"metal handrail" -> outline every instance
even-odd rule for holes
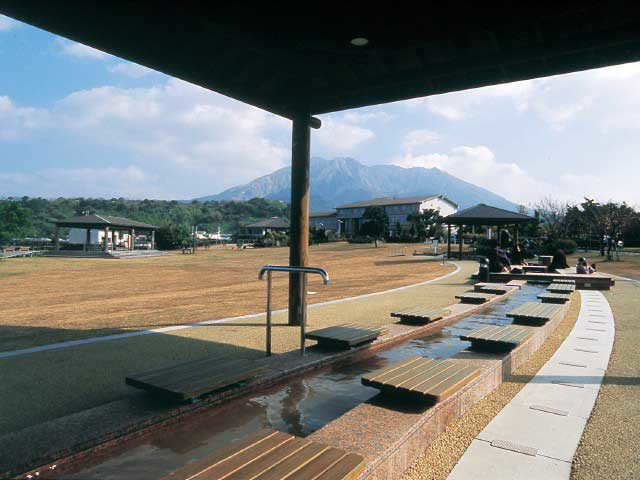
[[[261,281],[266,271],[267,275],[267,306],[266,319],[267,327],[266,336],[266,355],[271,356],[271,337],[272,323],[271,319],[272,315],[271,308],[272,272],[282,272],[308,274],[316,274],[321,276],[325,285],[329,284],[329,275],[323,268],[315,267],[298,267],[270,265],[265,265],[260,269],[258,277]],[[305,345],[306,311],[301,320],[301,355],[305,354]],[[307,285],[305,280],[302,285]]]

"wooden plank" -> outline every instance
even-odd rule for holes
[[[222,461],[245,450],[253,445],[255,445],[279,432],[266,428],[258,431],[242,439],[229,443],[212,453],[190,463],[183,468],[164,477],[160,480],[175,480],[180,479],[193,478],[200,473],[204,473]]]
[[[552,281],[552,283],[564,283],[571,284],[575,285],[576,282],[575,279],[556,278],[554,277]]]
[[[425,357],[418,360],[414,358],[388,366],[382,371],[376,371],[362,377],[361,382],[365,385],[373,386],[388,394],[410,396],[429,401],[439,401],[445,398],[466,384],[481,372],[477,368],[467,366],[462,363],[449,360],[436,360]]]
[[[495,297],[495,295],[486,293],[482,293],[469,291],[462,294],[456,296],[455,298],[459,299],[463,303],[470,303],[479,304],[484,303]]]
[[[481,349],[494,349],[505,350],[513,348],[530,336],[532,332],[526,328],[511,326],[503,327],[493,326],[488,328],[486,327],[460,336],[460,340],[472,342],[472,348]]]
[[[305,338],[312,340],[316,340],[320,345],[347,348],[375,340],[379,336],[385,333],[387,329],[351,324],[345,324],[316,330],[306,333]]]
[[[411,323],[426,323],[440,319],[449,314],[451,310],[440,308],[414,307],[404,310],[391,313],[391,317],[400,318],[400,322]]]
[[[524,265],[521,267],[525,273],[531,272],[536,273],[545,273],[548,271],[547,266],[543,265]]]
[[[563,304],[571,300],[571,295],[568,293],[559,293],[545,292],[538,295],[537,298],[541,300],[543,304],[544,303],[550,303]]]
[[[541,324],[546,322],[551,319],[561,311],[562,305],[543,303],[528,302],[505,314],[508,317],[513,318],[515,322]]]
[[[496,295],[502,295],[514,289],[514,287],[501,283],[478,283],[474,285],[474,290],[475,292],[495,294]]]
[[[264,429],[244,439],[228,444],[212,454],[195,461],[163,478],[163,480],[292,480],[296,479],[315,480],[342,480],[353,479],[364,470],[364,458],[358,455],[270,429]]]
[[[564,283],[553,283],[548,286],[546,290],[552,293],[567,293],[575,291],[575,286],[574,284]]]

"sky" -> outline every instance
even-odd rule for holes
[[[20,196],[188,199],[215,193],[269,173],[290,163],[291,122],[256,108],[0,15],[0,197]],[[640,205],[640,163],[637,158],[640,141],[640,62],[607,68],[464,91],[322,115],[323,128],[312,131],[312,157],[351,157],[367,165],[393,164],[405,167],[436,167],[465,180],[491,190],[515,202],[531,206],[546,198],[579,203],[585,196],[602,201],[615,200]]]

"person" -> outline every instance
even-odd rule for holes
[[[579,274],[590,274],[594,272],[595,270],[595,265],[590,267],[585,257],[580,257],[576,266],[576,273]]]
[[[525,259],[524,249],[522,245],[523,244],[517,244],[514,248],[511,257],[513,264],[520,265],[528,265],[528,263]]]
[[[489,260],[490,272],[495,273],[506,272],[510,272],[511,268],[511,264],[510,260],[505,251],[498,247],[498,243],[495,239],[491,239],[489,243],[490,249]]]
[[[557,270],[567,268],[569,267],[567,263],[566,254],[562,249],[558,249],[553,253],[552,261],[548,268],[549,273],[553,273]]]

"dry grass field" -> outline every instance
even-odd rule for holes
[[[259,268],[266,264],[288,264],[287,248],[236,250],[217,248],[191,255],[174,254],[162,257],[128,260],[43,258],[14,259],[0,263],[0,352],[60,341],[121,332],[126,330],[154,328],[259,312],[265,309],[266,283],[256,279]],[[310,248],[310,265],[325,267],[331,276],[331,285],[323,286],[319,278],[311,276],[308,289],[310,304],[417,283],[445,274],[453,269],[427,257],[389,256],[392,247],[380,247],[330,244]],[[274,309],[286,307],[288,291],[286,274],[274,274]],[[413,248],[409,245],[406,250],[410,253]]]

